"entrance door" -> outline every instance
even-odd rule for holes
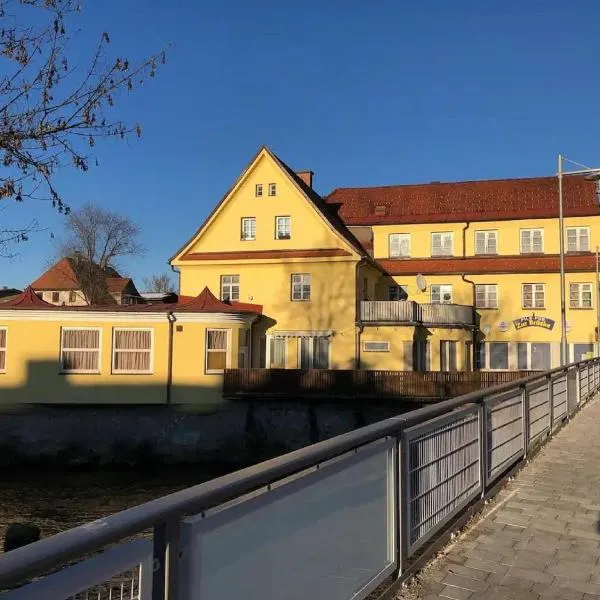
[[[440,343],[440,371],[457,371],[457,341],[443,340]]]

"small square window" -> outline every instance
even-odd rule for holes
[[[77,297],[75,291],[70,291],[69,294],[69,302],[72,303],[76,302]]]
[[[277,188],[276,183],[269,183],[268,190],[268,195],[271,196],[276,196],[277,194]]]
[[[54,303],[58,303],[60,298],[59,293],[60,292],[52,292],[52,302]]]
[[[255,187],[255,197],[262,197],[263,195],[263,185],[261,184],[256,184]]]

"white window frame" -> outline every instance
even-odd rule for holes
[[[255,185],[255,197],[263,197],[263,184],[261,183],[259,183]]]
[[[589,252],[591,247],[590,240],[590,227],[586,226],[578,227],[573,226],[571,227],[567,227],[565,232],[566,242],[566,252]],[[575,231],[575,249],[569,249],[569,232]],[[581,248],[581,233],[585,231],[587,239],[587,248]]]
[[[521,305],[523,309],[528,309],[532,310],[539,309],[546,309],[546,304],[545,283],[523,283],[521,286]],[[525,302],[525,296],[524,294],[526,286],[532,286],[531,298],[532,296],[532,306],[527,306]],[[540,285],[543,293],[543,305],[539,306],[536,305],[536,293],[539,291],[535,289]]]
[[[406,258],[411,256],[411,233],[393,233],[388,235],[388,254],[390,258]],[[393,244],[393,240],[396,240],[398,251],[396,252],[392,251]],[[402,251],[404,241],[406,244],[406,252]]]
[[[312,277],[310,273],[292,273],[290,278],[291,286],[291,300],[294,302],[307,302],[311,301],[312,291]],[[301,292],[300,294],[301,298],[294,298],[294,285],[302,286],[300,288]],[[300,278],[309,277],[308,284],[302,279],[297,283],[293,282],[295,277],[302,277]],[[308,286],[308,292],[309,290],[308,298],[303,298],[303,293],[304,286]]]
[[[519,230],[519,240],[520,254],[540,254],[544,253],[545,242],[544,237],[544,228],[524,228]],[[540,232],[541,244],[541,248],[538,252],[534,248],[534,243],[533,239],[536,232]],[[523,234],[528,231],[530,235],[530,250],[524,249],[523,238]]]
[[[277,196],[277,184],[274,182],[270,182],[268,185],[268,195],[269,197],[273,197]]]
[[[265,356],[265,367],[269,369],[274,368],[271,365],[271,341],[275,339],[279,339],[283,340],[284,360],[284,368],[286,368],[288,363],[288,338],[270,335],[267,334],[265,337],[266,341]],[[274,367],[279,368],[281,367]]]
[[[309,356],[308,361],[310,364],[310,369],[314,369],[314,345],[316,340],[319,339],[319,336],[308,336],[303,339],[308,339],[312,342],[309,346]],[[327,355],[327,367],[324,369],[318,369],[321,370],[331,370],[331,359],[332,343],[331,338],[327,337],[326,338],[328,340]],[[302,359],[302,337],[298,337],[297,355],[298,357],[298,368],[301,369]],[[286,356],[286,362],[287,360],[287,354]]]
[[[475,288],[476,296],[476,308],[481,309],[498,309],[499,302],[498,293],[498,284],[486,283],[488,284],[476,284]],[[478,299],[478,288],[484,288],[484,301],[481,305]],[[490,302],[490,288],[494,288],[495,294],[495,303],[493,306]]]
[[[593,293],[594,287],[592,283],[588,282],[571,282],[569,285],[569,308],[576,309],[592,309],[594,301],[593,298]],[[590,302],[589,306],[584,305],[582,301],[583,299],[583,286],[589,286]],[[571,291],[574,286],[578,287],[577,288],[577,301],[574,305]]]
[[[431,232],[431,256],[434,257],[453,256],[453,251],[454,247],[453,240],[453,231],[443,231],[441,232]],[[438,254],[434,250],[434,240],[435,236],[440,236],[440,251]],[[444,239],[445,235],[450,240],[449,247],[450,245],[449,252],[445,252],[443,248],[447,245],[444,243]]]
[[[546,368],[538,369],[532,369],[532,348],[533,344],[543,344],[548,346],[549,348],[550,365],[549,368],[552,368],[552,342],[539,342],[519,341],[515,343],[516,364],[517,370],[522,370],[529,371],[533,370],[543,372]],[[525,368],[519,367],[519,344],[526,344],[527,354],[526,360],[527,364]]]
[[[154,374],[154,329],[146,327],[113,327],[112,346],[112,374]],[[150,340],[150,347],[148,350],[144,349],[117,349],[115,343],[116,333],[122,331],[149,331],[151,335]],[[117,369],[115,365],[116,363],[116,353],[150,353],[149,370]]]
[[[474,244],[475,242],[474,251],[474,255],[494,255],[498,254],[498,230],[476,230],[475,233]],[[482,236],[483,251],[478,251],[478,238]],[[489,250],[490,242],[493,238],[494,250],[493,252]]]
[[[363,342],[363,352],[390,352],[391,345],[389,341],[365,340]],[[369,347],[369,345],[384,345],[381,347],[372,347],[374,346]]]
[[[240,295],[240,274],[225,274],[220,276],[220,297],[221,301],[226,301],[224,290],[226,285],[229,288],[230,294],[227,300],[232,301],[239,301]],[[237,276],[237,283],[231,281],[227,283],[224,282],[224,278],[232,278]],[[237,285],[237,298],[233,298],[231,292]]]
[[[208,347],[208,342],[209,332],[219,332],[226,331],[226,344],[225,355],[226,353],[225,369],[230,368],[231,362],[231,329],[223,328],[206,328],[205,333],[205,342],[204,346],[205,352],[205,361],[204,368],[205,374],[223,374],[224,370],[220,369],[208,369],[208,359],[209,353],[216,352],[222,353],[224,351],[220,349],[210,350]]]
[[[241,228],[240,237],[241,241],[256,241],[256,217],[242,217],[241,222]],[[252,223],[253,227],[254,233],[252,237],[246,237],[246,223]],[[252,227],[249,228],[252,229]]]
[[[498,341],[492,341],[488,342],[481,342],[485,348],[485,365],[479,365],[480,369],[488,371],[510,371],[511,355],[511,347],[510,342]],[[506,344],[507,354],[507,368],[491,368],[491,352],[490,345],[492,344]],[[478,349],[476,348],[471,349],[477,353],[478,353]]]
[[[452,340],[442,339],[440,342],[440,371],[447,372],[458,372],[458,351],[459,345],[457,340]],[[454,368],[450,368],[452,365]]]
[[[102,351],[103,345],[102,341],[103,333],[102,328],[98,327],[60,327],[60,349],[59,358],[60,362],[59,367],[59,372],[62,374],[100,374],[102,369]],[[87,370],[83,369],[65,369],[63,366],[63,352],[68,351],[73,351],[90,352],[95,349],[88,350],[79,348],[65,348],[63,345],[63,331],[98,331],[99,333],[98,349],[96,349],[98,356],[98,365],[97,369],[91,369]]]
[[[291,216],[275,216],[275,239],[280,240],[287,240],[291,239]],[[287,228],[288,232],[287,236],[285,235],[280,235],[280,222],[285,220],[289,221],[288,222],[288,226]]]
[[[7,368],[8,362],[7,363],[8,351],[8,327],[0,327],[0,332],[4,331],[4,336],[5,340],[4,342],[4,346],[0,346],[0,353],[3,353],[4,357],[4,368],[0,368],[0,374],[3,374],[7,372]]]
[[[430,287],[430,300],[431,304],[453,304],[453,295],[452,284],[431,284]],[[440,299],[437,303],[433,298],[434,292],[434,288],[439,288],[439,295]],[[449,288],[450,300],[451,301],[447,302],[443,301],[443,297]]]

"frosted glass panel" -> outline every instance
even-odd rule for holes
[[[369,590],[393,571],[394,525],[392,514],[392,441],[381,441],[370,445],[272,490],[203,518],[195,515],[182,522],[182,599],[187,600],[258,600],[278,599],[295,600],[341,600],[364,597]]]

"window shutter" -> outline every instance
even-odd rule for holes
[[[400,244],[399,235],[392,234],[389,238],[389,242],[390,246],[389,250],[390,254],[390,257],[398,257],[401,251]]]

